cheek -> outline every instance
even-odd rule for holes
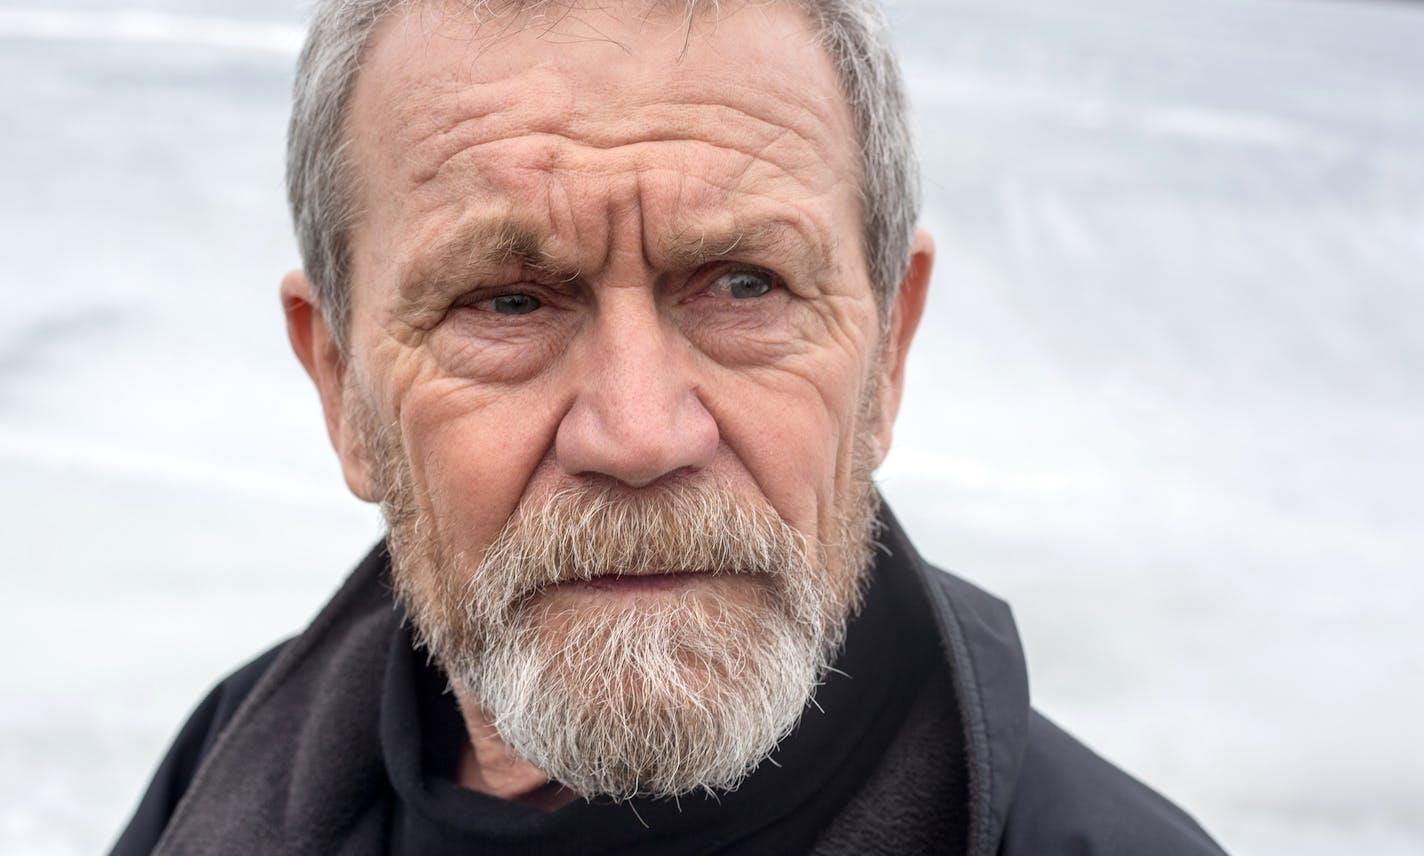
[[[558,361],[580,327],[580,313],[566,308],[546,306],[526,317],[504,318],[472,309],[457,309],[428,335],[428,351],[443,375],[484,384],[525,385]]]
[[[466,552],[475,560],[508,520],[549,451],[557,425],[557,408],[550,405],[556,396],[545,395],[537,383],[519,388],[493,388],[456,380],[440,380],[415,387],[403,400],[401,424],[420,502],[436,530],[432,533],[449,549]]]
[[[711,387],[708,404],[717,419],[725,443],[783,519],[800,531],[826,537],[831,533],[837,494],[849,475],[860,393],[859,368],[852,359],[821,359],[815,372],[764,371],[727,379]]]

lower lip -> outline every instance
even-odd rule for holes
[[[590,580],[571,581],[559,584],[558,588],[574,591],[589,591],[619,593],[678,591],[689,585],[712,578],[713,574],[706,572],[680,572],[659,574],[612,576],[597,577]]]

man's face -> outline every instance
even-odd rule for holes
[[[352,232],[350,356],[323,386],[329,424],[354,491],[387,504],[399,588],[422,633],[463,690],[496,707],[511,705],[487,674],[492,646],[509,656],[536,645],[544,662],[563,658],[566,701],[599,687],[636,697],[641,681],[616,675],[620,648],[662,648],[685,696],[638,703],[684,708],[757,667],[736,651],[799,645],[807,651],[791,719],[813,686],[824,648],[837,640],[865,564],[868,476],[888,445],[904,350],[917,315],[922,282],[900,298],[887,346],[861,247],[855,133],[832,66],[799,12],[777,5],[736,9],[715,20],[603,9],[477,24],[455,6],[403,12],[380,25],[355,89],[349,124],[361,215]],[[696,535],[724,518],[735,543],[719,554]],[[596,677],[579,672],[594,649],[615,652]],[[506,561],[510,552],[546,556],[540,567]],[[648,541],[644,551],[613,543],[630,535]]]

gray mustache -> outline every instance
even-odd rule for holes
[[[488,548],[480,564],[479,575],[519,576],[520,591],[506,593],[516,598],[562,582],[586,581],[607,576],[632,576],[685,572],[733,575],[779,575],[807,557],[805,538],[784,522],[764,500],[739,496],[719,486],[671,485],[633,493],[610,488],[566,488],[540,501],[523,503]]]

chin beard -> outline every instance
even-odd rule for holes
[[[839,649],[866,575],[878,500],[863,467],[838,498],[839,513],[833,538],[816,544],[789,525],[761,498],[748,499],[709,481],[678,479],[637,491],[608,482],[525,498],[477,563],[438,541],[437,528],[420,507],[400,448],[374,430],[366,434],[378,462],[397,596],[413,624],[417,642],[431,653],[457,686],[479,703],[508,748],[551,778],[587,798],[671,797],[699,790],[733,790],[794,728]],[[677,593],[604,599],[560,591],[559,585],[606,576],[698,571],[707,577]]]
[[[696,789],[731,790],[793,729],[826,665],[827,640],[761,604],[750,606],[700,598],[686,598],[645,608],[587,607],[557,615],[536,607],[515,634],[495,642],[462,666],[459,679],[489,710],[499,734],[512,750],[564,785],[585,796],[673,796]]]

